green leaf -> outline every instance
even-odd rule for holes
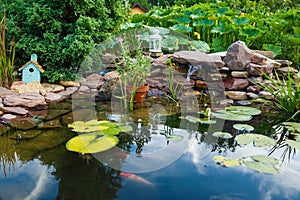
[[[186,23],[187,24],[191,22],[191,21],[188,17],[184,16],[176,18],[176,22],[177,21],[181,23]]]
[[[207,54],[210,50],[210,49],[209,45],[205,42],[197,40],[195,40],[187,42],[191,45],[191,49],[197,51],[206,52]]]
[[[172,26],[171,29],[175,31],[178,31],[184,33],[191,33],[192,31],[192,27],[189,27],[183,24],[176,24]]]
[[[244,131],[250,132],[254,130],[254,127],[250,125],[246,124],[234,124],[233,127],[234,128],[240,131],[246,130]]]
[[[67,150],[76,152],[81,153],[93,153],[102,152],[110,149],[115,146],[118,142],[119,141],[117,137],[113,136],[104,136],[100,137],[96,134],[82,134],[84,135],[79,135],[75,137],[74,137],[67,142],[66,145]]]
[[[222,14],[224,14],[229,11],[229,8],[225,7],[221,8],[218,8],[217,11],[216,9],[217,13]]]
[[[212,120],[209,118],[200,118],[199,121],[201,124],[215,124],[216,122],[216,120]]]
[[[254,161],[242,160],[241,163],[248,168],[256,171],[261,173],[272,174],[279,174],[279,172],[277,168],[276,168],[274,164],[266,162],[258,162]]]
[[[219,23],[219,24],[213,27],[211,31],[211,33],[218,33],[223,34],[226,26],[227,25],[223,23]]]
[[[260,29],[247,27],[248,28],[242,28],[244,29],[240,30],[239,34],[241,35],[245,35],[247,37],[257,37],[260,33]]]
[[[212,116],[217,117],[215,118],[231,121],[248,121],[252,119],[252,116],[250,115],[244,115],[236,114],[229,112],[224,111],[224,113],[219,113],[219,110],[217,114],[217,112],[212,113]]]
[[[233,137],[230,133],[226,132],[216,132],[212,134],[212,136],[224,139],[229,139]]]
[[[270,44],[263,44],[263,49],[264,49],[268,51],[270,51],[274,53],[274,57],[276,57],[276,56],[281,54],[281,49],[283,49],[279,46],[277,46]]]
[[[200,26],[213,26],[215,22],[215,20],[203,19],[196,21],[193,23],[193,26],[199,27]]]
[[[249,19],[247,17],[243,17],[241,18],[234,18],[233,20],[235,24],[239,26],[244,25],[249,23]]]
[[[286,38],[295,45],[300,45],[300,35],[290,35]]]
[[[264,135],[256,134],[244,134],[240,135],[237,135],[235,139],[239,144],[244,145],[251,144],[249,143],[253,142],[253,145],[257,147],[261,147],[274,146],[276,142],[275,140]]]
[[[257,115],[261,114],[261,110],[259,110],[259,109],[247,106],[231,106],[226,108],[226,112],[230,112],[235,114],[244,115]]]
[[[263,162],[268,163],[275,164],[275,165],[279,163],[279,161],[275,158],[263,155],[254,155],[249,157],[255,161],[259,162]]]

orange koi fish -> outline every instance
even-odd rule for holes
[[[127,172],[121,172],[120,175],[129,179],[144,183],[144,184],[148,185],[152,185],[152,183],[145,179],[137,175]]]

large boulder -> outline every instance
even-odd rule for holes
[[[60,92],[65,90],[65,88],[61,85],[56,84],[42,83],[42,85],[46,91],[47,92],[51,92],[55,93]]]
[[[253,55],[253,52],[246,46],[244,42],[240,41],[236,41],[238,42],[233,43],[228,49],[225,57],[223,61],[226,63],[230,70],[236,70],[241,71],[245,70],[247,65],[251,62],[251,59]]]
[[[41,95],[37,93],[24,93],[20,94],[17,94],[5,96],[3,100],[3,104],[6,106],[16,107],[20,106],[22,107],[33,108],[37,107],[42,108],[46,108],[47,106],[47,104],[44,97]]]
[[[8,113],[21,115],[25,115],[29,112],[25,109],[20,107],[4,107],[0,106],[0,110],[4,112],[4,113]]]
[[[35,93],[44,95],[46,94],[46,90],[44,88],[41,84],[42,83],[36,82],[32,82],[25,84],[27,83],[21,82],[14,82],[11,87],[10,89],[15,91],[20,94],[29,93]]]

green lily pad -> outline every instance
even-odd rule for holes
[[[222,166],[229,167],[233,167],[239,165],[240,165],[240,160],[236,159],[231,159],[225,158],[222,156],[214,156],[213,159],[215,162],[220,163],[221,163]]]
[[[229,112],[224,111],[224,113],[220,113],[220,111],[217,112],[219,113],[212,113],[212,116],[217,117],[215,118],[231,121],[249,121],[253,118],[252,117],[251,115],[244,115],[236,114]]]
[[[216,132],[212,134],[212,136],[224,139],[229,139],[233,137],[230,133],[224,132]]]
[[[261,114],[261,110],[259,110],[259,109],[247,106],[231,106],[226,108],[226,112],[228,111],[235,114],[244,115],[257,115]]]
[[[238,143],[242,145],[246,145],[251,143],[252,141],[254,146],[259,147],[274,146],[276,142],[275,140],[264,135],[256,134],[242,134],[244,135],[239,135],[235,138]]]
[[[67,142],[66,145],[67,150],[76,152],[81,153],[93,153],[102,152],[110,149],[115,146],[118,142],[119,141],[117,137],[113,136],[104,136],[100,137],[96,134],[84,134],[74,137]]]
[[[270,163],[275,165],[279,163],[279,162],[276,158],[268,157],[270,156],[260,155],[254,155],[249,157],[255,161],[260,162]]]
[[[120,126],[117,128],[119,128],[121,132],[129,132],[133,130],[134,129],[130,126]]]
[[[272,174],[279,174],[279,172],[278,170],[273,163],[263,162],[252,161],[246,160],[245,159],[241,161],[242,164],[248,168],[261,173]]]
[[[82,121],[78,121],[74,122],[73,123],[68,125],[68,127],[73,129],[73,131],[77,132],[86,133],[91,132],[102,131],[108,129],[117,127],[121,125],[120,123],[112,122],[104,120],[100,121],[96,120],[91,120],[86,122]]]
[[[190,122],[195,123],[200,122],[200,118],[188,115],[184,118]]]
[[[250,132],[254,130],[254,127],[250,126],[252,125],[244,124],[234,124],[233,127],[234,128],[238,130],[239,131],[244,131],[245,129],[246,132]]]
[[[285,141],[290,147],[300,150],[300,142],[294,141],[295,140],[286,139]]]
[[[199,121],[201,124],[215,124],[216,122],[216,120],[212,120],[208,118],[200,118]]]

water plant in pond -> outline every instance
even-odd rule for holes
[[[246,124],[234,124],[233,127],[234,129],[238,130],[239,133],[249,132],[248,133],[252,131],[254,131],[254,127],[250,125]]]
[[[257,115],[261,114],[261,111],[259,109],[247,106],[228,106],[230,107],[226,107],[225,110],[220,110],[216,112],[213,112],[212,115],[213,116],[220,119],[232,121],[247,121],[251,120],[253,115]]]
[[[229,139],[233,137],[230,133],[226,132],[216,132],[211,135],[218,138],[226,139]]]
[[[235,140],[241,145],[245,145],[249,144],[253,142],[253,145],[257,147],[261,147],[274,146],[276,142],[275,140],[264,135],[258,134],[254,134],[249,133],[249,134],[236,135]]]
[[[225,167],[232,167],[240,165],[240,160],[238,159],[234,159],[226,158],[222,156],[214,156],[213,159],[215,162],[220,164]]]

